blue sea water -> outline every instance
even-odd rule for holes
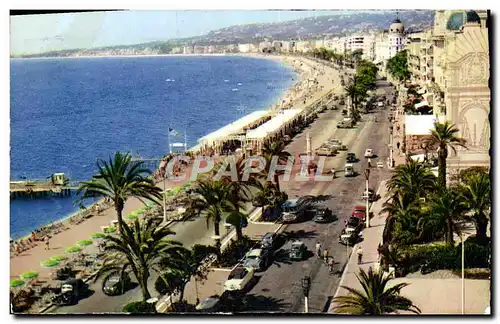
[[[11,59],[11,179],[45,179],[55,172],[64,172],[73,180],[88,180],[96,170],[95,163],[98,158],[107,158],[116,151],[132,152],[146,158],[160,157],[167,152],[167,131],[170,126],[182,135],[174,140],[184,142],[185,133],[189,147],[194,146],[199,138],[255,110],[265,109],[271,104],[276,103],[285,89],[294,84],[297,76],[291,68],[274,61],[236,56],[214,57],[164,57],[45,59]],[[10,210],[11,237],[15,239],[43,225],[62,218],[77,210],[73,198],[49,197],[41,199],[11,199]]]

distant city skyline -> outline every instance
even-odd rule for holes
[[[311,10],[303,11],[289,11],[221,10],[151,11],[135,11],[73,13],[20,16],[11,16],[10,23],[11,47],[10,51],[12,55],[30,54],[69,49],[101,47],[105,46],[128,45],[179,38],[198,36],[205,34],[210,31],[235,25],[240,25],[256,23],[270,23],[319,16],[330,15],[349,14],[354,11],[341,10],[315,11]]]
[[[253,11],[236,10],[232,11],[131,11],[109,12],[71,13],[11,17],[11,54],[38,53],[57,50],[119,45],[125,45],[179,38],[198,36],[213,30],[239,24],[263,23],[297,19],[321,15],[336,15],[340,11]]]

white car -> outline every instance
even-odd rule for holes
[[[383,107],[384,103],[383,105],[383,102],[378,102],[377,106],[379,107]]]
[[[250,268],[240,267],[236,267],[229,275],[227,280],[224,285],[224,289],[227,291],[234,291],[243,290],[249,282],[250,282],[254,275],[254,269]]]
[[[373,151],[372,149],[366,149],[365,152],[364,157],[367,158],[372,158],[374,156]]]

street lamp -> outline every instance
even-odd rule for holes
[[[310,291],[311,283],[311,278],[308,276],[304,276],[302,279],[302,284],[303,292],[305,299],[305,308],[304,312],[307,313],[308,313],[308,296]]]
[[[365,177],[366,181],[366,228],[368,228],[370,227],[370,223],[369,221],[370,217],[369,212],[369,183],[370,169],[368,168],[366,168],[364,172]]]

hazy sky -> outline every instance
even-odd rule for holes
[[[164,40],[179,37],[187,37],[201,35],[212,30],[238,24],[244,24],[262,22],[276,22],[316,16],[338,14],[347,12],[335,11],[255,11],[234,10],[230,11],[140,11],[76,13],[21,16],[12,16],[10,20],[11,24],[11,53],[15,54],[44,52],[54,50],[81,48],[112,45],[133,44],[158,40]]]

